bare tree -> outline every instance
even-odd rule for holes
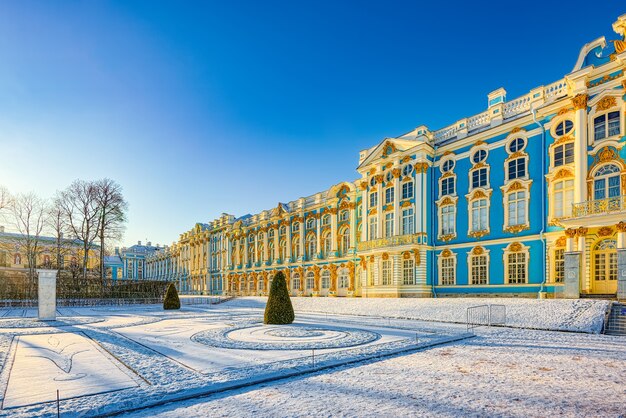
[[[100,273],[104,283],[106,276],[104,265],[105,245],[107,239],[120,240],[125,229],[126,215],[128,204],[125,200],[122,193],[122,187],[112,179],[105,178],[95,182],[96,190],[96,198],[98,205],[99,214],[98,225],[98,236],[100,243]]]
[[[11,195],[6,187],[0,185],[0,211],[1,211],[7,208],[11,205],[12,199]]]
[[[89,182],[81,180],[75,180],[67,189],[60,193],[58,201],[59,206],[62,210],[70,237],[81,241],[83,249],[82,272],[84,279],[87,275],[89,253],[93,246],[98,234],[98,225],[100,212],[97,197],[97,188],[94,182]]]
[[[24,251],[28,265],[30,280],[34,279],[37,266],[37,259],[42,249],[41,238],[44,228],[46,220],[46,202],[32,192],[25,194],[19,194],[13,199],[10,208],[14,222],[14,227],[18,234],[14,239],[19,246]]]
[[[48,209],[47,218],[47,225],[54,239],[54,247],[55,259],[54,266],[59,272],[65,268],[64,260],[66,255],[70,252],[72,240],[67,239],[69,229],[62,202],[63,197],[63,193],[58,193],[53,199]]]

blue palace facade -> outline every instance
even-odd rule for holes
[[[571,72],[551,84],[536,87],[525,95],[509,101],[503,88],[488,94],[486,110],[435,131],[423,124],[399,137],[385,138],[377,146],[359,152],[358,180],[339,183],[320,193],[298,199],[255,214],[238,217],[226,214],[208,223],[198,223],[171,246],[146,257],[146,278],[176,280],[182,293],[252,295],[265,294],[275,271],[284,271],[293,296],[418,297],[484,295],[576,298],[592,294],[626,298],[626,67],[626,14],[612,25],[619,39],[607,42],[603,37],[583,46]]]

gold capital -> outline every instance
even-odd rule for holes
[[[588,96],[587,94],[577,94],[576,96],[571,99],[575,110],[577,110],[586,109],[587,106]]]

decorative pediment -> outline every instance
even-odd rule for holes
[[[279,202],[276,208],[272,209],[271,213],[270,211],[270,216],[273,217],[278,217],[282,216],[287,213],[288,213],[288,209],[287,205],[284,204]]]

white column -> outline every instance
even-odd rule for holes
[[[300,222],[299,233],[299,235],[300,257],[304,257],[305,251],[304,244],[305,232],[306,232],[305,228],[305,224],[303,216],[302,215],[303,220]]]
[[[399,178],[400,174],[400,167],[393,170],[399,170],[393,173],[394,175],[393,183],[394,185],[394,222],[393,235],[400,235],[400,200],[401,194]]]
[[[574,202],[579,203],[587,200],[587,188],[586,184],[587,172],[587,102],[588,96],[583,93],[575,96],[572,100],[575,109],[574,126],[574,155],[575,177]]]
[[[335,256],[337,251],[337,210],[335,209],[334,211],[332,208],[330,212],[331,216],[331,256]]]
[[[321,219],[320,214],[318,211],[316,218],[316,253],[315,257],[317,258],[317,254],[320,254],[321,250]]]
[[[290,220],[287,224],[287,233],[286,238],[287,236],[286,255],[286,259],[290,259],[292,255],[291,250],[291,243],[292,245],[291,237],[292,239],[291,233],[292,233],[291,228],[291,224]]]
[[[368,213],[369,195],[368,197],[367,186],[362,192],[362,196],[361,203],[362,207],[361,212],[362,232],[361,230],[361,241],[364,242],[368,240],[368,230],[369,224]]]
[[[381,181],[377,183],[375,188],[377,192],[377,214],[378,224],[377,237],[378,239],[383,238],[384,234],[384,218],[382,209],[384,196],[383,195],[382,182],[382,178]],[[379,176],[382,177],[382,175]]]
[[[277,225],[274,229],[274,263],[276,263],[279,258],[280,254],[279,241],[279,226]]]
[[[244,240],[244,252],[243,257],[245,265],[246,264],[250,261],[248,255],[248,244],[249,246],[248,240],[248,236],[246,235],[244,235],[242,239]]]
[[[260,261],[258,258],[258,233],[255,232],[254,251],[254,262],[258,262]]]
[[[350,247],[352,248],[356,248],[356,239],[357,235],[356,224],[356,203],[354,202],[351,204],[353,205],[350,209]]]
[[[267,229],[264,233],[264,239],[263,243],[264,247],[264,252],[263,256],[265,261],[267,261],[269,258],[269,244],[268,231]]]

